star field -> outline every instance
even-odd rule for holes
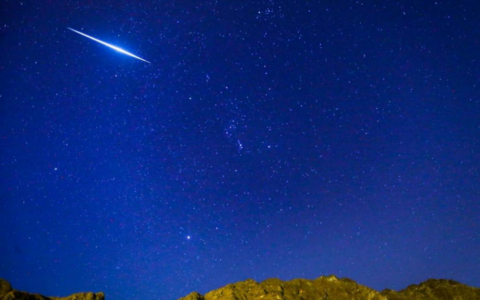
[[[4,1],[0,26],[2,54],[0,71],[0,277],[9,280],[14,288],[53,296],[85,291],[104,291],[109,299],[177,299],[193,291],[204,293],[235,281],[276,277],[286,280],[334,274],[380,290],[386,288],[400,289],[430,278],[447,278],[480,287],[480,89],[480,5],[475,1],[251,1],[232,2],[218,1],[52,1],[41,3],[33,1]],[[144,58],[149,64],[121,54],[72,32],[68,26]]]

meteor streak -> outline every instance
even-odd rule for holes
[[[83,36],[93,40],[101,44],[117,51],[121,53],[137,59],[145,62],[150,63],[150,62],[133,54],[126,51],[120,48],[107,43],[95,38],[83,33],[68,27],[66,27],[70,30]]]

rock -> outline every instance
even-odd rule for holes
[[[11,291],[12,291],[12,287],[11,287],[10,283],[5,280],[0,278],[0,299],[3,299],[4,296]]]
[[[250,279],[242,282],[231,284],[217,290],[211,291],[205,295],[204,300],[333,300],[337,299],[354,300],[387,300],[385,297],[376,291],[367,287],[359,285],[351,279],[339,279],[333,275],[327,277],[321,277],[315,280],[297,279],[285,282],[278,279],[268,279],[260,283]]]
[[[428,300],[432,299],[439,300],[447,299],[458,300],[476,300],[480,299],[480,289],[478,288],[468,286],[452,280],[438,279],[430,279],[420,284],[408,286],[406,289],[397,292],[390,290],[385,290],[381,292],[384,295],[390,300],[411,300],[409,299]]]
[[[412,285],[401,291],[385,290],[381,292],[359,284],[352,280],[347,278],[339,278],[333,276],[323,276],[314,280],[296,279],[289,281],[282,281],[276,278],[268,279],[260,283],[250,279],[225,286],[219,289],[208,292],[203,296],[196,292],[192,293],[187,296],[178,300],[480,300],[480,289],[467,286],[451,280],[437,280],[431,279],[417,285]]]
[[[180,300],[204,300],[204,297],[200,294],[197,292],[193,292],[188,295],[184,297],[179,299]]]
[[[78,293],[70,295],[70,296],[58,298],[59,297],[51,297],[48,299],[55,300],[104,300],[105,298],[104,293],[101,292],[97,293],[88,292],[86,293]]]
[[[38,294],[33,294],[21,291],[14,290],[9,283],[5,280],[0,278],[0,300],[104,300],[105,298],[103,293],[90,293],[92,292],[84,293],[79,293],[75,294],[65,297],[48,297]]]

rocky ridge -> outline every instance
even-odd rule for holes
[[[79,293],[75,294],[65,297],[48,297],[38,294],[33,294],[21,291],[14,290],[11,286],[10,283],[5,280],[0,278],[0,300],[104,300],[105,298],[103,293],[94,293],[90,292],[86,293]]]
[[[178,300],[480,300],[480,288],[471,287],[452,280],[435,279],[431,279],[417,285],[410,285],[405,289],[397,292],[389,289],[380,292],[365,286],[361,285],[350,279],[346,278],[338,278],[334,276],[323,276],[314,280],[296,279],[289,281],[282,281],[278,279],[268,279],[260,283],[251,279],[244,281],[228,285],[219,289],[211,291],[204,295],[194,292]]]

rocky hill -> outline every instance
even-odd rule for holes
[[[38,294],[32,294],[25,292],[12,289],[10,283],[5,280],[0,278],[0,300],[104,300],[105,298],[103,293],[79,293],[75,294],[65,297],[48,297]]]
[[[410,285],[405,289],[397,292],[389,289],[380,292],[365,286],[361,285],[350,279],[344,278],[340,279],[334,276],[323,276],[314,280],[296,279],[289,281],[282,281],[278,279],[268,279],[260,283],[250,279],[242,282],[231,284],[203,295],[194,292],[178,300],[480,300],[480,288],[471,287],[452,280],[432,279],[416,285]],[[51,297],[14,290],[6,280],[0,278],[0,300],[105,300],[104,293],[80,293],[65,297]]]
[[[480,300],[480,288],[475,288],[450,280],[439,280],[431,279],[420,284],[416,285],[411,285],[405,289],[397,292],[392,290],[385,290],[380,292],[365,286],[361,285],[350,279],[345,278],[339,279],[334,276],[323,276],[314,280],[296,279],[289,281],[282,281],[278,279],[268,279],[260,283],[250,279],[248,280],[228,285],[219,289],[209,292],[204,295],[194,292],[178,300]]]

